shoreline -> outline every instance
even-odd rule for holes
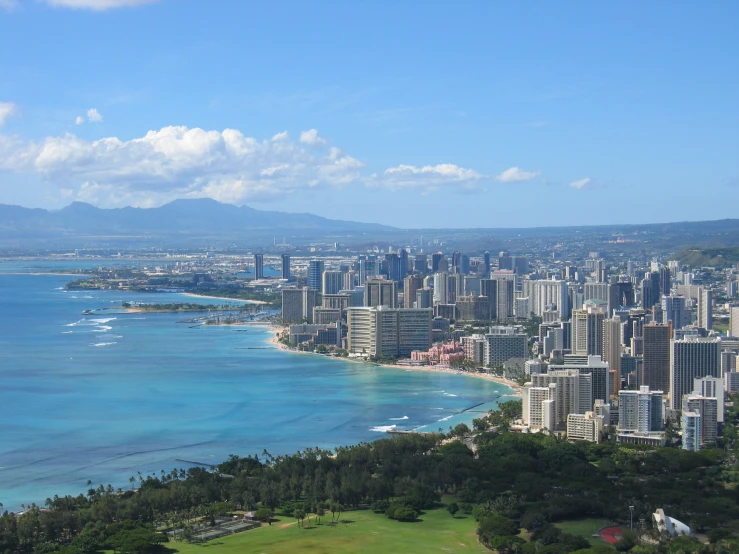
[[[444,368],[436,366],[409,366],[397,364],[386,364],[373,362],[359,358],[348,358],[330,356],[304,351],[295,350],[278,341],[278,335],[286,329],[284,327],[274,324],[263,324],[269,326],[273,334],[266,342],[272,346],[289,353],[314,355],[333,360],[339,360],[370,365],[398,370],[413,371],[436,373],[441,373],[449,375],[460,375],[495,382],[510,388],[512,392],[505,396],[522,397],[522,387],[517,382],[508,380],[500,377],[485,373],[470,372],[449,368]]]
[[[179,294],[190,297],[211,299],[218,300],[223,300],[227,301],[244,303],[260,305],[266,304],[266,302],[258,300],[251,300],[234,298],[214,296],[209,296],[195,293],[185,292],[174,293]]]

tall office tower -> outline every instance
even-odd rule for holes
[[[455,273],[461,273],[461,254],[459,251],[455,251],[452,255],[452,272]]]
[[[428,271],[428,262],[426,254],[419,254],[415,256],[413,266],[413,270],[421,275],[425,275]]]
[[[321,294],[336,294],[343,289],[344,281],[344,275],[339,271],[324,271],[322,274]]]
[[[344,276],[344,290],[350,291],[354,289],[357,284],[358,280],[358,275],[356,271],[350,270]]]
[[[490,274],[491,268],[490,254],[487,250],[483,255],[483,269],[485,277],[486,278],[488,278]]]
[[[480,285],[481,277],[477,276],[465,275],[463,281],[462,294],[467,295],[481,295]]]
[[[447,296],[447,300],[449,304],[455,304],[458,296],[462,296],[463,288],[464,285],[463,280],[463,276],[458,274],[449,274],[447,283],[448,287]]]
[[[484,357],[486,366],[490,366],[496,368],[512,358],[528,358],[528,336],[514,327],[502,326],[491,326],[490,332],[485,335],[485,348]]]
[[[486,297],[473,295],[465,296],[461,295],[456,298],[457,319],[460,321],[487,321],[490,319],[489,314],[489,302]]]
[[[701,415],[697,412],[687,411],[683,411],[681,417],[682,441],[682,449],[689,451],[699,451],[701,447]]]
[[[416,295],[416,300],[415,307],[419,309],[433,308],[434,302],[433,296],[435,291],[431,288],[422,288],[417,290]]]
[[[444,272],[434,273],[434,288],[433,286],[434,294],[434,304],[448,304],[448,290],[449,286],[448,283],[449,275]]]
[[[671,272],[669,267],[662,267],[659,271],[659,286],[661,295],[665,296],[669,296],[671,293],[672,284],[671,279]]]
[[[498,270],[513,270],[513,261],[511,257],[509,252],[505,251],[500,251],[498,258]]]
[[[569,309],[568,290],[567,283],[562,280],[541,280],[521,279],[522,295],[529,298],[530,310],[537,316],[542,317],[544,313],[553,310],[557,312],[557,317],[561,320],[566,320],[569,316]],[[580,303],[575,306],[582,306],[582,301]]]
[[[642,295],[642,307],[647,310],[651,310],[657,302],[659,298],[659,292],[655,289],[654,282],[650,276],[652,274],[647,274],[641,283]]]
[[[259,280],[264,278],[264,259],[263,254],[254,254],[254,268],[255,266],[254,276],[255,280]]]
[[[590,300],[599,300],[603,302],[607,305],[609,301],[609,283],[585,283],[583,287],[583,294],[584,302]],[[612,311],[609,309],[606,313],[611,316]]]
[[[460,273],[463,275],[468,275],[470,272],[470,259],[468,255],[464,254],[462,254],[460,260]]]
[[[718,406],[717,399],[696,395],[690,394],[684,396],[682,400],[682,409],[683,413],[688,413],[692,412],[700,415],[700,442],[701,446],[715,443],[717,438],[718,420]]]
[[[432,254],[432,259],[431,272],[433,273],[437,273],[440,271],[439,266],[441,261],[443,257],[443,255],[441,252],[437,252]]]
[[[565,280],[570,281],[574,281],[576,277],[577,276],[575,276],[578,270],[577,266],[572,265],[569,265],[565,266],[564,274]]]
[[[322,275],[324,271],[324,261],[320,260],[310,260],[308,267],[308,272],[307,276],[308,280],[308,285],[312,290],[320,291],[322,286]]]
[[[409,275],[404,280],[403,292],[404,304],[404,308],[412,308],[414,303],[416,300],[416,294],[419,289],[423,288],[423,279],[417,275]]]
[[[371,307],[385,306],[389,308],[397,308],[397,282],[385,279],[370,279],[365,283],[364,306]]]
[[[449,263],[447,258],[446,257],[442,257],[439,262],[438,267],[438,271],[441,272],[449,273]]]
[[[489,308],[490,319],[497,319],[497,281],[493,279],[480,279],[480,295],[486,297],[490,305]]]
[[[428,350],[431,345],[431,335],[432,309],[394,309],[381,306],[372,307],[348,308],[347,313],[347,345],[349,352],[357,354],[365,354],[372,357],[389,357],[408,356],[414,350]]]
[[[622,390],[618,392],[619,402],[619,421],[617,429],[621,433],[646,433],[664,430],[663,391],[652,390],[647,386],[641,386],[639,390]]]
[[[500,320],[504,320],[513,318],[513,307],[515,295],[516,284],[516,276],[514,272],[509,270],[501,270],[492,272],[491,277],[496,283],[495,311],[496,319]],[[492,297],[488,298],[492,301]]]
[[[732,306],[730,309],[730,324],[729,333],[731,337],[739,337],[739,306]]]
[[[281,254],[281,278],[288,281],[291,277],[290,258],[290,254]]]
[[[604,320],[606,319],[605,308],[603,301],[595,300],[589,300],[584,303],[582,309],[573,310],[572,315],[572,328],[573,332],[572,349],[572,354],[587,355],[602,355],[603,351],[603,338]]]
[[[592,277],[598,282],[604,282],[605,261],[602,259],[595,259],[592,263],[593,270],[592,271]]]
[[[603,360],[609,364],[611,375],[611,394],[614,395],[621,389],[621,369],[622,347],[622,331],[623,323],[619,316],[614,316],[613,319],[604,319],[603,344]]]
[[[680,329],[686,325],[686,301],[685,297],[677,295],[662,296],[662,309],[663,323],[671,322],[673,329]]]
[[[548,387],[555,383],[555,426],[561,428],[566,425],[567,415],[571,413],[581,414],[592,409],[593,405],[592,390],[592,375],[581,374],[578,370],[552,370],[544,374],[531,375],[531,382],[534,387]]]
[[[284,288],[282,291],[282,318],[283,324],[306,323],[312,323],[313,309],[317,304],[317,296],[318,292],[307,287],[300,288]]]
[[[591,375],[592,397],[594,401],[601,400],[607,403],[613,391],[611,385],[611,381],[609,364],[602,360],[601,356],[587,356],[587,361],[580,363],[566,363],[561,366],[552,366],[562,370],[578,370],[582,375]]]
[[[721,341],[717,339],[690,338],[681,340],[672,340],[671,345],[669,385],[669,396],[670,408],[676,410],[680,409],[683,395],[690,393],[694,385],[694,379],[705,377],[718,377],[720,373],[720,363]]]
[[[400,249],[398,255],[400,259],[401,271],[400,280],[404,279],[408,273],[409,269],[409,258],[408,251],[404,248]]]
[[[672,329],[670,325],[651,323],[643,326],[642,333],[643,367],[642,372],[643,380],[638,384],[648,386],[651,390],[668,391],[670,380],[670,344]]]
[[[700,396],[708,398],[715,398],[717,402],[717,423],[724,423],[724,417],[725,413],[724,404],[724,382],[722,378],[710,377],[705,377],[701,378],[695,378],[693,382],[693,389],[692,394],[696,396]]]
[[[632,306],[635,304],[634,289],[633,283],[626,281],[618,281],[615,285],[615,292],[618,297],[614,299],[612,295],[609,299],[609,303],[614,303],[616,307],[625,306],[623,307]],[[612,289],[611,293],[613,296],[614,289]]]
[[[397,253],[390,253],[386,255],[386,260],[388,263],[388,275],[389,279],[397,282],[402,284],[403,277],[402,275],[401,260]]]
[[[701,287],[701,289],[698,297],[697,314],[697,326],[707,330],[712,330],[712,291],[713,290]]]

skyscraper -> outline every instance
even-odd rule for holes
[[[416,300],[416,294],[419,289],[423,288],[423,279],[417,275],[409,275],[404,279],[403,290],[404,308],[410,308],[414,307],[414,303]]]
[[[483,269],[485,277],[488,278],[490,274],[491,268],[490,254],[487,250],[483,255]]]
[[[670,378],[670,342],[672,330],[670,325],[652,323],[643,326],[642,332],[643,336],[642,344],[643,352],[643,380],[638,384],[647,386],[652,390],[668,391]]]
[[[287,280],[291,279],[290,260],[290,254],[282,254],[281,259],[281,278]]]
[[[712,330],[712,290],[710,289],[701,287],[698,298],[697,313],[697,323],[698,327],[708,330]]]
[[[621,358],[622,354],[621,341],[621,331],[623,324],[619,316],[614,316],[613,318],[604,320],[603,343],[603,360],[609,364],[612,380],[610,390],[612,395],[617,394],[621,387]]]
[[[447,273],[443,272],[434,274],[434,303],[439,304],[448,304],[448,281],[449,277]]]
[[[504,320],[514,318],[513,307],[515,292],[516,274],[512,271],[507,271],[494,271],[491,276],[496,283],[495,313],[497,320]],[[492,302],[492,299],[489,295],[488,297]]]
[[[389,279],[398,283],[402,283],[403,278],[403,274],[401,264],[401,260],[397,253],[388,253],[385,258],[388,263],[388,275]]]
[[[605,315],[605,303],[601,300],[589,300],[583,304],[583,309],[573,310],[572,315],[572,353],[583,355],[603,355],[603,334]]]
[[[619,416],[618,431],[624,433],[647,433],[664,430],[663,391],[652,390],[647,386],[641,386],[639,390],[619,390]]]
[[[721,343],[720,339],[690,338],[682,340],[671,340],[670,347],[669,400],[671,409],[680,410],[683,396],[693,391],[694,379],[705,377],[719,377],[720,371],[720,363]]]
[[[530,376],[533,387],[545,388],[553,384],[557,385],[554,390],[555,408],[555,425],[561,429],[566,425],[567,415],[571,413],[581,414],[592,409],[593,405],[592,390],[592,376],[587,374],[582,374],[577,370],[551,370],[547,373]]]
[[[428,271],[428,265],[427,256],[424,254],[416,254],[413,265],[413,270],[418,273],[422,275],[426,274]]]
[[[254,257],[255,270],[254,275],[255,280],[259,280],[264,278],[264,267],[263,254],[255,254]]]
[[[667,296],[663,296],[662,299],[663,323],[671,322],[673,329],[680,329],[685,326],[686,320],[686,301],[685,297],[678,295],[671,295]]]
[[[385,279],[370,279],[365,283],[364,298],[364,306],[371,307],[385,306],[389,308],[397,308],[397,282]]]
[[[659,271],[659,279],[660,293],[665,296],[671,295],[671,272],[669,267],[662,267]]]
[[[416,295],[416,303],[415,307],[420,309],[427,308],[433,308],[434,302],[433,297],[434,291],[430,288],[422,288],[417,290]]]
[[[282,313],[281,313],[283,324],[305,323],[312,323],[313,309],[317,304],[317,291],[312,290],[308,287],[300,288],[284,288],[282,291]]]
[[[412,350],[427,350],[431,345],[431,331],[432,309],[395,309],[382,307],[371,307],[349,308],[347,312],[347,344],[349,352],[374,357],[387,357],[408,356]]]
[[[320,291],[322,286],[322,275],[324,271],[324,260],[310,260],[308,267],[308,272],[307,276],[308,280],[308,285],[312,290]]]
[[[439,272],[439,265],[443,255],[440,251],[436,253],[432,254],[432,262],[431,273],[435,273]]]
[[[324,271],[322,274],[321,294],[336,294],[343,289],[344,281],[343,274],[339,271]]]

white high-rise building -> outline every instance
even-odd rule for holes
[[[664,430],[663,391],[650,391],[649,386],[641,386],[639,390],[619,390],[619,418],[618,429],[619,433],[647,433]]]
[[[556,409],[557,387],[556,383],[552,383],[547,386],[539,387],[532,386],[532,383],[526,383],[524,387],[522,401],[522,415],[524,424],[533,429],[541,429],[554,430],[556,426]]]
[[[712,329],[712,289],[702,288],[698,297],[697,314],[697,323],[698,327],[708,330]]]
[[[703,396],[687,395],[683,398],[682,407],[682,411],[698,413],[700,416],[700,425],[701,429],[700,438],[700,442],[701,446],[716,443],[718,425],[717,418],[718,407],[716,398],[707,398]]]
[[[690,411],[684,411],[681,417],[682,439],[682,449],[690,451],[698,451],[701,447],[701,417],[699,413]]]
[[[433,300],[435,304],[448,304],[448,274],[444,272],[435,273],[433,277]]]
[[[396,309],[380,306],[378,307],[356,307],[347,309],[347,346],[350,353],[365,355],[371,357],[391,357],[408,356],[412,350],[428,350],[431,345],[431,326],[433,309]]]
[[[530,311],[541,318],[546,311],[556,310],[560,320],[566,320],[569,316],[568,290],[566,282],[562,280],[533,280],[525,279],[521,281],[522,287],[522,295],[529,298],[530,307]]]
[[[512,358],[528,358],[528,336],[515,327],[501,326],[490,326],[490,333],[485,335],[485,350],[484,354],[486,366],[495,368]]]
[[[557,369],[564,370],[575,370],[582,374],[591,375],[592,397],[593,401],[600,400],[608,403],[611,393],[611,381],[609,364],[603,361],[601,356],[586,356],[587,360],[585,363],[566,363],[562,365],[556,365]]]
[[[572,353],[583,355],[602,355],[604,323],[605,319],[605,308],[602,300],[588,300],[583,305],[582,309],[573,310],[572,315]]]
[[[583,440],[585,441],[599,443],[603,433],[604,423],[604,419],[591,411],[581,414],[569,414],[567,417],[567,438],[570,440]]]
[[[707,339],[690,337],[682,340],[670,340],[670,347],[669,403],[672,410],[680,410],[683,395],[692,393],[695,378],[706,377],[719,377],[720,373],[721,347],[720,339]]]
[[[593,404],[592,393],[592,379],[590,375],[581,373],[577,370],[551,370],[546,374],[531,375],[533,387],[547,387],[551,384],[556,384],[556,391],[555,404],[556,411],[555,426],[560,427],[566,426],[567,415],[571,413],[583,413],[591,409]]]
[[[662,296],[663,323],[672,322],[672,329],[680,329],[686,325],[686,298],[678,295]]]
[[[323,295],[330,294],[338,294],[339,291],[343,289],[344,281],[344,274],[340,271],[324,271],[322,274],[322,281],[321,292]]]
[[[733,337],[739,337],[739,306],[732,306],[730,309],[730,325],[729,334]]]
[[[692,395],[716,399],[717,403],[717,423],[724,423],[724,384],[723,379],[716,377],[704,377],[700,378],[695,378],[693,382],[693,388]]]

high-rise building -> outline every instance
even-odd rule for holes
[[[312,323],[313,313],[313,309],[317,304],[317,296],[318,292],[308,287],[300,288],[286,288],[282,289],[282,313],[281,313],[283,324],[304,323]]]
[[[432,263],[431,272],[434,273],[438,273],[440,270],[440,263],[443,257],[443,253],[439,252],[432,254]]]
[[[288,254],[281,254],[281,278],[285,280],[290,280],[291,276],[290,255]]]
[[[405,278],[408,273],[409,269],[409,255],[407,249],[400,249],[398,254],[400,261],[400,266],[401,270],[399,280],[400,281]]]
[[[516,274],[512,271],[507,270],[503,271],[496,271],[492,272],[491,277],[496,283],[495,308],[495,316],[497,320],[506,320],[514,318],[513,308],[516,285]],[[488,297],[491,302],[494,298]]]
[[[491,326],[490,333],[485,335],[486,344],[485,349],[485,365],[495,368],[500,366],[511,358],[528,358],[528,336],[515,327],[499,326]]]
[[[662,296],[662,305],[663,319],[662,323],[666,323],[671,322],[673,329],[680,329],[686,325],[686,301],[685,297],[678,295]]]
[[[717,438],[718,423],[717,412],[718,412],[717,399],[696,395],[685,395],[682,400],[682,412],[695,412],[700,415],[701,433],[700,442],[702,446],[715,443]]]
[[[358,282],[358,273],[353,270],[351,270],[344,274],[344,285],[343,289],[349,291],[353,290],[357,286]]]
[[[255,280],[259,280],[264,278],[264,259],[263,254],[254,254],[254,268],[255,266],[254,276]]]
[[[680,409],[683,395],[690,393],[694,385],[694,379],[705,377],[718,377],[720,372],[720,363],[721,341],[717,339],[692,338],[681,340],[672,340],[670,351],[669,398],[670,408],[676,410]]]
[[[419,289],[423,288],[423,279],[418,275],[408,275],[404,280],[403,292],[404,308],[410,308],[414,307],[414,303],[416,300],[416,294]]]
[[[664,430],[663,391],[650,390],[649,386],[641,386],[639,390],[622,390],[618,392],[619,404],[619,415],[618,432],[623,433],[648,433]]]
[[[592,299],[585,302],[582,309],[573,310],[572,315],[572,353],[583,355],[602,355],[604,322],[606,317],[604,301]]]
[[[491,267],[490,254],[487,250],[483,255],[483,269],[484,275],[487,279],[489,276],[491,271]]]
[[[557,426],[556,400],[557,396],[557,384],[553,383],[542,386],[535,386],[530,382],[524,385],[522,397],[522,417],[524,424],[533,429],[541,429],[554,430]]]
[[[568,290],[567,283],[562,280],[539,280],[521,279],[522,295],[530,299],[530,310],[537,316],[542,317],[545,312],[553,310],[557,312],[558,317],[561,321],[569,318],[569,311]],[[581,302],[574,306],[582,306]]]
[[[424,254],[416,254],[413,265],[413,270],[421,275],[425,275],[428,271],[428,265],[427,256]]]
[[[691,411],[683,411],[681,417],[682,439],[682,449],[690,451],[700,451],[702,441],[701,438],[701,416],[699,413]]]
[[[461,296],[456,299],[457,317],[458,321],[487,321],[490,319],[489,308],[490,304],[488,298],[481,296],[470,295],[468,296]]]
[[[402,270],[402,262],[400,258],[397,253],[390,253],[386,255],[386,260],[388,263],[388,275],[389,279],[398,283],[402,283],[404,277],[404,273]]]
[[[422,288],[417,290],[416,295],[415,307],[419,309],[429,308],[433,308],[434,302],[434,290],[430,288]]]
[[[613,396],[621,389],[621,369],[622,347],[621,341],[623,322],[619,316],[614,316],[613,318],[604,320],[603,335],[603,361],[607,362],[609,366],[611,374],[611,384],[610,391]]]
[[[730,309],[730,325],[729,332],[730,336],[735,337],[739,337],[739,306],[731,306]]]
[[[338,294],[338,292],[344,288],[344,275],[339,271],[324,271],[322,274],[322,279],[321,290],[322,294]]]
[[[308,286],[312,289],[316,291],[320,291],[322,286],[322,275],[324,271],[324,260],[311,260],[309,263],[307,276],[308,282]]]
[[[711,289],[701,287],[700,293],[698,297],[697,314],[697,326],[707,330],[712,330],[712,306],[713,298]]]
[[[370,279],[365,283],[364,298],[364,305],[368,307],[374,307],[385,306],[389,308],[397,308],[398,297],[397,288],[397,282],[385,279]]]
[[[531,375],[531,382],[534,387],[548,387],[555,383],[555,424],[558,429],[566,426],[567,416],[571,413],[580,414],[591,409],[593,405],[592,392],[592,377],[587,374],[582,374],[577,370],[551,370],[546,374]]]
[[[648,386],[651,390],[668,391],[670,380],[670,343],[672,332],[671,326],[667,325],[651,323],[643,326],[642,331],[643,336],[642,345],[643,352],[642,381],[638,384]]]
[[[692,395],[708,398],[715,398],[717,402],[717,423],[724,423],[724,393],[725,389],[723,379],[714,377],[704,377],[700,378],[694,378]]]
[[[583,374],[591,375],[592,395],[592,399],[608,402],[612,392],[610,371],[609,364],[601,359],[601,356],[595,355],[587,355],[587,360],[583,363],[567,363],[556,366],[557,369],[568,370],[575,370]]]
[[[357,354],[364,354],[371,357],[389,357],[408,356],[412,350],[428,350],[431,345],[431,331],[432,309],[397,309],[381,306],[372,307],[348,308],[347,313],[347,345],[349,352]]]
[[[433,277],[434,281],[433,291],[434,299],[434,303],[439,304],[448,304],[449,275],[443,271],[439,273],[435,273]]]
[[[452,272],[455,273],[461,273],[461,258],[462,254],[458,251],[454,251],[452,255]]]
[[[500,251],[498,258],[498,270],[508,270],[513,271],[513,261],[511,257],[509,252],[505,251]]]

